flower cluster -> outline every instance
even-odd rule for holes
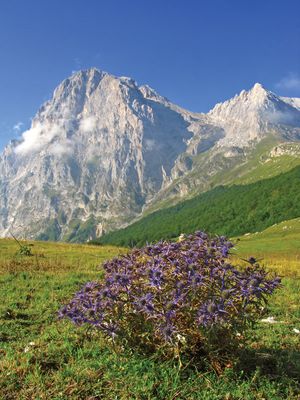
[[[196,232],[195,234],[182,238],[177,242],[162,242],[139,249],[135,249],[129,253],[104,263],[105,276],[103,282],[89,282],[77,293],[71,301],[60,310],[60,317],[70,319],[77,325],[88,324],[92,325],[114,340],[131,345],[147,346],[154,350],[158,348],[177,348],[184,345],[193,348],[199,346],[203,347],[212,333],[233,338],[249,324],[261,316],[261,309],[267,298],[280,284],[280,278],[268,276],[267,272],[256,263],[249,262],[249,267],[242,269],[237,269],[228,262],[229,251],[234,245],[224,237],[209,238],[204,232]]]

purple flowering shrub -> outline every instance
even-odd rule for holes
[[[115,342],[130,347],[137,346],[141,349],[153,351],[160,349],[167,351],[214,351],[218,349],[225,349],[238,338],[247,326],[261,316],[263,307],[267,299],[280,284],[279,277],[269,277],[267,272],[256,263],[251,261],[248,267],[243,269],[236,269],[228,261],[229,250],[234,246],[224,237],[209,238],[205,233],[197,232],[177,242],[162,242],[139,249],[135,249],[128,254],[106,262],[103,266],[105,273],[104,280],[100,282],[89,282],[77,293],[71,301],[60,310],[60,317],[70,319],[77,325],[88,324],[98,329]]]

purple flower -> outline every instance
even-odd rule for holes
[[[223,236],[210,239],[204,232],[197,232],[177,242],[161,242],[138,249],[134,249],[129,253],[106,262],[103,267],[105,274],[102,282],[89,282],[78,291],[70,302],[61,308],[58,318],[67,318],[77,325],[87,324],[96,328],[107,336],[123,343],[141,343],[155,349],[162,347],[164,349],[175,346],[174,335],[184,337],[191,346],[203,345],[209,337],[208,333],[220,328],[226,329],[229,336],[235,337],[236,329],[242,330],[249,320],[254,321],[259,318],[261,307],[271,293],[280,286],[280,277],[270,277],[266,271],[258,265],[257,260],[250,262],[247,268],[236,268],[228,262],[229,252],[233,245]]]
[[[116,338],[118,331],[118,325],[110,321],[109,323],[105,323],[101,325],[102,330],[109,336],[114,340]]]
[[[214,300],[209,300],[209,301],[201,306],[198,312],[198,323],[206,327],[211,326],[215,324],[220,324],[224,322],[228,314],[226,310],[225,311],[225,306],[223,301],[218,302]]]
[[[153,295],[154,294],[148,293],[147,294],[141,297],[136,299],[135,303],[138,308],[138,310],[145,312],[147,314],[153,315],[154,312]]]
[[[149,279],[151,286],[158,287],[159,287],[162,285],[163,281],[163,276],[162,271],[157,268],[151,268],[149,272]]]
[[[168,323],[165,325],[160,326],[159,330],[161,335],[164,339],[167,342],[171,342],[173,338],[176,333],[176,330],[173,324]]]

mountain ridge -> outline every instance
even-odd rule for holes
[[[106,231],[126,225],[146,211],[161,197],[171,201],[177,201],[195,190],[204,191],[212,184],[214,176],[246,161],[259,142],[268,137],[275,137],[277,142],[298,142],[300,138],[300,113],[297,99],[281,98],[257,84],[248,92],[243,91],[232,99],[217,105],[207,114],[190,112],[174,104],[147,85],[139,86],[133,79],[126,77],[119,78],[94,68],[78,72],[63,81],[55,90],[52,98],[43,104],[33,119],[31,128],[23,133],[22,140],[10,142],[0,157],[0,236],[7,236],[11,230],[18,235],[34,238],[43,234],[51,221],[55,221],[56,239],[63,239],[73,234],[72,226],[92,223],[86,239],[100,236]]]

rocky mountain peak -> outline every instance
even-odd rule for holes
[[[250,92],[253,94],[258,95],[263,95],[268,93],[268,92],[262,84],[257,82],[253,86],[249,91]]]
[[[78,71],[62,82],[55,90],[52,98],[43,105],[33,119],[30,129],[23,133],[22,139],[9,144],[0,157],[0,235],[4,236],[10,231],[31,237],[72,240],[73,236],[79,237],[82,224],[87,227],[90,236],[127,223],[138,216],[148,204],[167,193],[169,187],[194,170],[194,157],[203,153],[205,162],[194,176],[195,180],[176,189],[178,193],[187,194],[189,190],[203,184],[217,173],[221,163],[215,161],[219,157],[242,160],[244,149],[248,148],[274,132],[280,137],[290,140],[300,140],[300,111],[294,106],[299,104],[297,99],[280,98],[257,83],[248,91],[243,91],[231,99],[216,105],[207,115],[192,113],[175,105],[147,85],[138,86],[133,79],[126,77],[117,77],[95,68]]]
[[[175,110],[157,94],[149,89],[140,88],[133,79],[126,77],[117,77],[93,68],[88,70],[77,72],[62,82],[55,90],[52,98],[43,105],[34,118],[30,129],[23,133],[22,140],[8,148],[0,159],[0,169],[3,173],[0,178],[0,234],[4,234],[12,227],[16,233],[26,231],[35,236],[42,232],[47,224],[37,221],[55,221],[55,230],[60,238],[65,237],[69,225],[78,221],[86,221],[93,217],[104,226],[109,222],[123,223],[141,212],[143,206],[161,187],[166,177],[170,175],[178,155],[185,151],[187,142],[192,135],[185,117]],[[62,222],[57,220],[62,211]]]
[[[251,110],[257,110],[267,102],[277,97],[269,91],[264,88],[260,83],[256,83],[249,91],[243,90],[232,98],[222,103],[218,103],[208,114],[214,117],[222,117],[222,114],[226,113],[227,117],[230,113],[234,117],[235,113],[237,117],[241,112],[247,112]]]
[[[148,85],[143,85],[139,87],[139,89],[140,91],[144,97],[144,98],[152,100],[157,102],[168,103],[169,101],[167,98],[160,95],[151,87]]]
[[[237,146],[242,147],[253,141],[259,140],[265,136],[273,130],[275,125],[281,130],[280,126],[285,125],[289,125],[299,127],[300,121],[300,115],[298,110],[290,103],[264,88],[260,83],[256,83],[249,91],[244,90],[238,95],[222,103],[217,104],[208,114],[213,120],[217,124],[222,126],[226,129],[227,135],[220,143],[220,145],[226,145],[230,142]]]
[[[130,117],[134,118],[134,107],[143,102],[142,96],[136,83],[133,79],[125,77],[116,77],[95,68],[77,72],[62,82],[55,90],[52,98],[42,106],[33,120],[31,128],[23,134],[23,140],[15,149],[16,153],[22,156],[39,151],[49,152],[53,154],[64,153],[63,148],[69,154],[77,147],[84,144],[91,136],[98,135],[100,131],[107,129],[114,132],[108,128],[115,123],[115,127],[126,124],[126,119]],[[124,127],[120,128],[120,132],[124,131]]]

